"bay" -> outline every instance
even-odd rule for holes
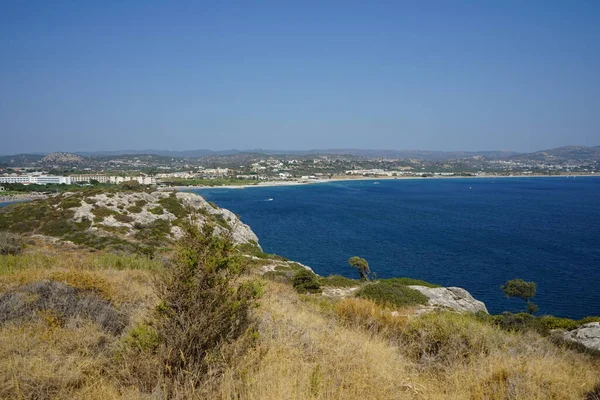
[[[504,298],[500,287],[507,279],[520,278],[538,283],[538,292],[533,301],[541,307],[539,313],[574,318],[600,314],[600,179],[593,177],[497,178],[341,181],[311,185],[225,189],[216,188],[193,190],[209,200],[238,214],[256,233],[265,252],[275,253],[308,265],[321,275],[338,274],[354,278],[357,273],[346,264],[349,257],[356,255],[366,258],[380,278],[403,276],[421,279],[442,285],[464,287],[475,297],[485,302],[491,313],[524,310],[523,300]]]

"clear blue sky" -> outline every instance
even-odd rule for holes
[[[203,1],[32,1],[3,0],[0,7],[0,154],[41,151],[78,151],[132,149],[255,149],[369,148],[443,150],[536,150],[569,144],[600,145],[600,1],[459,1],[295,1],[249,2]]]

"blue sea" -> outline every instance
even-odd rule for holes
[[[358,277],[347,263],[349,257],[356,255],[367,259],[372,270],[381,278],[404,276],[421,279],[442,285],[464,287],[475,297],[485,302],[491,313],[524,310],[525,304],[521,299],[505,299],[499,286],[509,279],[520,278],[538,283],[538,292],[533,301],[541,307],[539,313],[574,318],[600,314],[600,177],[557,178],[503,178],[339,181],[330,183],[296,186],[195,190],[209,200],[238,214],[256,233],[265,252],[275,253],[308,265],[321,275],[338,274],[350,277]]]

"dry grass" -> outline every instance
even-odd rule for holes
[[[339,322],[318,310],[323,308],[301,300],[285,285],[270,283],[260,311],[262,320],[259,345],[235,366],[229,369],[218,391],[218,398],[273,399],[413,399],[580,399],[600,381],[600,362],[596,359],[558,347],[536,334],[511,334],[463,315],[444,313],[412,318],[394,317],[388,312],[365,300],[346,300],[336,305]]]
[[[510,333],[469,316],[445,312],[413,317],[408,309],[395,316],[388,310],[363,299],[347,299],[335,302],[318,295],[298,295],[289,285],[265,281],[265,293],[254,313],[259,323],[256,344],[220,371],[209,371],[209,378],[202,387],[179,387],[171,396],[183,399],[446,399],[582,399],[600,384],[600,359],[555,345],[536,333]],[[38,318],[0,324],[0,398],[33,399],[55,398],[60,399],[164,399],[164,377],[160,377],[160,359],[156,354],[150,311],[157,302],[151,287],[154,266],[145,267],[140,259],[133,261],[100,252],[92,253],[72,248],[43,245],[40,250],[26,249],[21,259],[0,258],[0,294],[42,279],[57,280],[100,297],[128,316],[129,324],[120,334],[112,334],[90,319],[79,317],[62,321],[50,312],[39,311]]]

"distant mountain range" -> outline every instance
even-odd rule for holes
[[[512,157],[513,159],[524,160],[531,160],[553,162],[567,162],[571,161],[576,162],[596,162],[600,161],[600,146],[589,147],[583,146],[566,146],[562,147],[525,154],[519,154]]]
[[[86,152],[41,154],[37,153],[0,156],[0,166],[13,166],[37,164],[42,165],[48,164],[82,162],[86,159],[91,160],[109,159],[113,157],[118,158],[125,156],[185,158],[223,157],[241,155],[267,156],[282,155],[295,156],[328,155],[344,155],[370,158],[417,159],[427,161],[434,161],[453,160],[478,157],[490,160],[532,160],[546,162],[600,162],[600,146],[589,147],[583,146],[566,146],[529,153],[522,153],[510,151],[436,151],[402,150],[341,149],[285,150],[266,150],[268,149],[214,151],[206,149],[179,151],[153,150],[131,150]]]
[[[338,149],[287,150],[275,150],[263,149],[214,151],[206,149],[179,151],[151,150],[143,150],[104,151],[94,152],[77,152],[75,153],[84,156],[137,155],[152,154],[171,157],[196,158],[210,156],[223,156],[241,154],[287,155],[307,156],[314,155],[348,155],[360,157],[379,158],[398,158],[402,159],[413,158],[427,160],[437,160],[463,158],[477,156],[482,156],[488,158],[501,158],[519,154],[520,153],[509,151],[454,152],[436,151],[404,150]]]

